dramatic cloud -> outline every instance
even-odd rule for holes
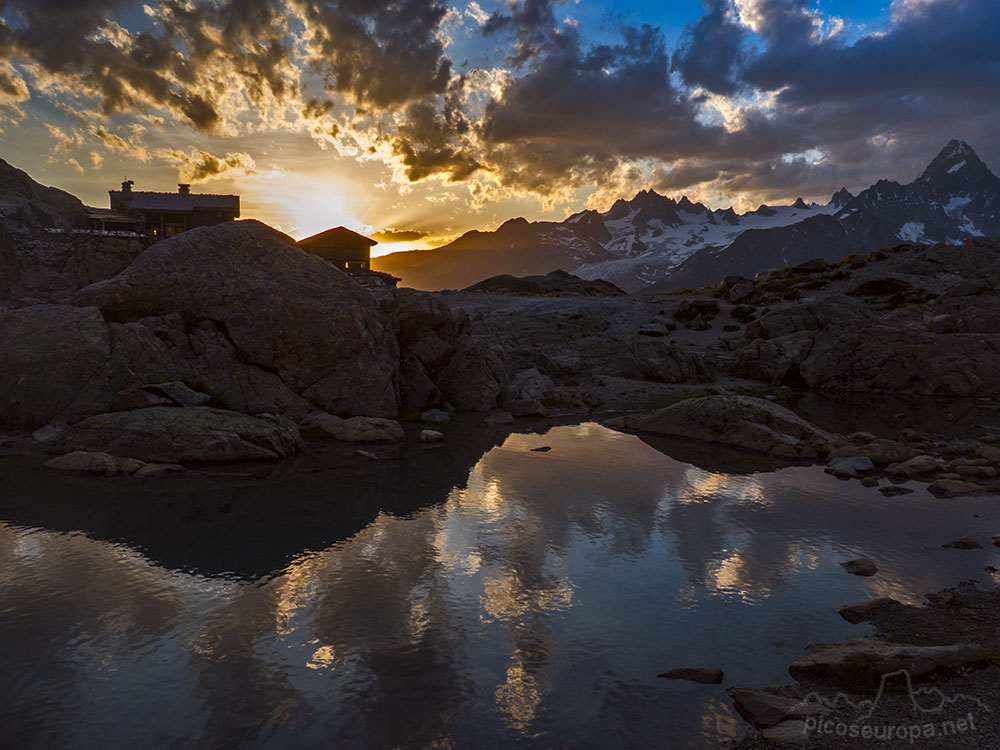
[[[432,233],[457,230],[457,214],[503,200],[580,207],[646,187],[752,203],[801,193],[813,197],[916,167],[951,137],[963,137],[989,156],[1000,154],[995,125],[1000,114],[1000,5],[994,0],[896,0],[875,29],[846,24],[810,0],[704,0],[702,16],[685,18],[685,31],[672,49],[661,29],[605,13],[599,26],[592,21],[600,0],[485,0],[454,3],[437,0],[0,0],[0,119],[38,118],[46,163],[102,169],[115,160],[173,168],[183,181],[225,180],[283,167],[280,145],[294,135],[320,155],[368,166],[377,179],[353,192],[381,191],[394,216],[367,216],[369,225],[431,226],[392,202],[415,189],[427,206],[451,212]]]
[[[222,157],[215,156],[207,152],[192,148],[189,152],[174,150],[167,150],[156,152],[158,156],[178,165],[180,178],[183,182],[195,183],[215,178],[228,177],[234,175],[248,175],[256,173],[256,166],[254,160],[248,153],[229,153]]]
[[[383,108],[406,103],[444,92],[451,75],[452,62],[445,56],[439,28],[448,11],[447,5],[437,0],[299,0],[294,3],[309,28],[308,43],[312,65],[326,77],[329,90],[348,95],[353,102]]]
[[[729,95],[736,93],[739,88],[738,78],[744,59],[743,46],[747,36],[747,29],[739,24],[728,0],[706,0],[705,5],[706,13],[694,24],[687,29],[680,49],[674,53],[672,60],[673,69],[679,72],[689,85],[698,86],[715,93]]]

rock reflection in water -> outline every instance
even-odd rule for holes
[[[957,499],[944,504],[922,491],[896,501],[806,466],[750,475],[720,470],[727,457],[715,451],[700,465],[676,460],[638,438],[585,424],[554,428],[544,435],[512,434],[464,470],[457,455],[447,472],[442,452],[426,453],[428,475],[421,475],[421,453],[392,470],[400,487],[449,487],[436,503],[394,504],[325,547],[310,549],[327,532],[336,536],[341,526],[312,530],[295,553],[292,532],[336,516],[322,505],[324,485],[339,504],[379,484],[375,498],[394,498],[389,480],[331,469],[288,479],[320,510],[302,520],[303,503],[276,504],[268,517],[284,561],[278,570],[226,574],[226,543],[215,552],[179,543],[185,524],[167,523],[162,539],[147,524],[94,521],[93,529],[27,528],[24,496],[0,507],[0,662],[0,747],[349,747],[711,747],[744,729],[718,687],[658,681],[654,674],[673,666],[720,664],[729,683],[756,685],[779,682],[804,643],[862,634],[838,618],[835,606],[877,591],[914,596],[975,575],[994,552],[940,550],[940,540],[1000,525],[1000,511],[987,499]],[[266,479],[231,481],[229,503],[262,507],[256,498],[281,488]],[[861,553],[878,560],[880,574],[869,580],[846,575],[836,563]],[[234,530],[237,558],[250,561],[246,545],[266,543],[259,524]],[[80,485],[114,494],[116,484],[97,479]],[[114,508],[134,490],[125,482],[122,498],[107,498]],[[905,512],[906,536],[898,533]]]

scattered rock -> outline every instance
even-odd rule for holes
[[[991,537],[991,543],[995,546],[1000,547],[1000,534],[996,534]]]
[[[808,738],[806,721],[798,719],[781,722],[781,723],[773,727],[765,729],[761,732],[761,737],[766,741],[782,744],[801,743],[805,743]]]
[[[865,558],[861,558],[839,563],[847,572],[854,575],[868,577],[874,575],[878,570],[876,565],[872,560]]]
[[[950,548],[963,550],[982,549],[982,546],[974,539],[970,537],[964,536],[956,539],[951,542],[942,545],[943,548]]]
[[[353,417],[345,419],[333,415],[320,412],[316,412],[306,417],[301,423],[304,428],[310,428],[319,429],[339,441],[352,442],[391,442],[404,439],[405,434],[403,428],[396,420],[374,417]]]
[[[843,457],[831,459],[824,471],[838,478],[858,478],[863,474],[875,471],[875,466],[871,459],[864,457]]]
[[[845,457],[867,457],[876,465],[886,465],[899,462],[904,462],[919,455],[917,451],[912,448],[887,440],[876,440],[864,445],[845,446],[831,452],[830,459]]]
[[[928,485],[928,491],[937,497],[942,498],[950,498],[979,493],[983,492],[984,488],[980,485],[959,479],[944,478],[940,478]]]
[[[860,484],[866,487],[879,487],[879,480],[872,478],[869,477],[861,479]]]
[[[888,476],[898,479],[910,479],[914,477],[914,472],[906,467],[903,463],[897,462],[888,465],[884,470]]]
[[[419,439],[421,443],[436,443],[444,441],[444,433],[436,430],[426,429],[423,429],[420,434]]]
[[[840,479],[844,479],[861,478],[861,473],[849,464],[839,464],[825,469],[825,472],[830,474]]]
[[[122,458],[103,452],[77,450],[46,461],[43,466],[57,470],[101,475],[132,474],[143,468],[146,464],[142,461],[131,458]]]
[[[514,423],[514,417],[510,412],[502,410],[497,410],[486,415],[483,420],[484,423],[492,425],[508,425]]]
[[[933,592],[925,594],[925,597],[930,603],[941,606],[957,606],[958,600],[954,593],[949,591],[943,591],[941,592]]]
[[[359,449],[354,451],[354,455],[368,460],[375,461],[380,460],[380,456],[372,452]]]
[[[683,680],[697,682],[703,684],[718,684],[722,682],[724,674],[722,669],[718,667],[695,667],[691,668],[680,668],[671,670],[658,674],[657,677],[668,679]]]
[[[68,428],[55,442],[52,452],[90,451],[106,451],[112,454],[126,454],[145,461],[162,463],[215,462],[254,460],[274,460],[292,455],[298,450],[300,443],[298,431],[292,423],[282,419],[270,420],[207,407],[155,407],[147,409],[96,415]]]
[[[905,669],[915,681],[941,670],[946,670],[981,662],[985,655],[983,649],[973,644],[962,644],[943,646],[918,646],[890,643],[869,639],[857,639],[831,646],[793,662],[787,670],[796,681],[817,681],[833,684],[856,692],[878,684],[882,675]]]
[[[1000,463],[1000,448],[994,446],[981,443],[975,447],[975,455],[980,458],[984,459],[988,461]]]
[[[941,468],[941,464],[939,460],[931,456],[922,454],[906,460],[901,465],[914,475],[931,474],[938,472]]]
[[[858,624],[866,621],[871,617],[873,612],[877,609],[890,606],[895,606],[899,603],[888,597],[878,597],[841,606],[837,612],[846,620],[852,624]]]
[[[998,473],[996,468],[989,466],[967,465],[963,466],[955,466],[953,471],[963,477],[967,477],[989,479],[997,477]]]
[[[550,406],[557,407],[582,408],[594,408],[599,405],[600,399],[598,395],[586,389],[569,386],[559,386],[546,390],[543,396],[544,403]]]
[[[39,429],[32,433],[32,438],[38,442],[49,442],[57,437],[65,431],[67,425],[61,424],[50,424]]]
[[[766,692],[741,688],[730,688],[725,692],[734,700],[734,706],[743,718],[756,728],[764,729],[776,726],[789,719],[794,719],[812,715],[825,715],[830,713],[830,709],[822,705],[777,695]]]
[[[636,330],[636,334],[639,335],[657,338],[668,336],[669,332],[668,330],[664,325],[657,323],[648,323],[643,325],[642,325]]]
[[[451,418],[447,411],[439,409],[431,409],[423,412],[420,417],[420,421],[429,424],[446,424],[450,422]]]
[[[853,442],[866,443],[875,441],[877,438],[873,433],[862,431],[861,431],[850,434],[847,438]]]
[[[901,495],[911,494],[915,491],[912,489],[896,485],[886,485],[888,486],[881,487],[879,491],[884,495],[888,497],[903,496]]]
[[[146,463],[133,474],[138,478],[154,478],[164,476],[171,473],[181,472],[185,471],[184,467],[177,464],[169,463]]]
[[[516,418],[529,417],[542,417],[547,416],[547,409],[540,402],[533,399],[513,399],[511,400],[504,400],[502,404],[504,410],[510,412],[512,416]]]

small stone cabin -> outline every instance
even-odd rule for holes
[[[378,242],[367,237],[340,226],[301,240],[297,243],[300,248],[325,260],[344,270],[370,270],[371,249]]]
[[[120,191],[109,191],[110,207],[109,216],[104,217],[92,212],[90,219],[97,229],[122,229],[121,217],[130,217],[135,220],[134,229],[140,233],[159,238],[170,237],[195,227],[210,226],[237,219],[240,215],[240,196],[191,193],[190,184],[179,184],[177,193],[133,191],[133,181],[127,180],[122,183]]]

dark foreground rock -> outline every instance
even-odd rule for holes
[[[888,643],[873,639],[856,639],[824,648],[790,664],[788,669],[791,676],[798,681],[820,682],[855,691],[877,687],[882,676],[904,670],[916,681],[937,672],[983,662],[988,654],[985,649],[975,644],[960,644],[940,646],[918,646],[906,644]]]
[[[170,463],[274,460],[294,455],[300,445],[298,431],[292,423],[280,418],[254,417],[206,407],[155,407],[131,411],[96,415],[68,428],[54,443],[49,452],[63,454],[75,451],[103,452],[116,456],[125,456],[149,462]]]
[[[830,709],[822,705],[785,697],[761,691],[741,688],[731,688],[725,692],[733,701],[736,709],[751,725],[759,729],[764,729],[775,726],[789,719],[801,719],[807,716],[830,714]]]
[[[872,560],[865,558],[860,558],[841,563],[841,567],[849,573],[858,576],[869,577],[877,573],[877,566]]]
[[[713,395],[681,401],[652,414],[629,416],[608,420],[609,426],[669,437],[686,438],[715,443],[757,453],[795,460],[813,460],[836,444],[839,438],[802,419],[789,410],[768,400],[732,395]]]
[[[209,321],[231,348],[238,363],[276,377],[281,386],[326,412],[395,417],[397,410],[398,346],[390,326],[369,293],[345,274],[324,261],[298,249],[288,237],[254,220],[192,230],[152,246],[116,277],[79,290],[73,301],[78,307],[98,307],[110,322],[133,325],[151,317],[178,315],[183,322],[181,336]],[[176,340],[173,359],[185,360],[191,342]]]
[[[0,311],[0,406],[0,424],[22,429],[33,429],[47,424],[70,406],[84,388],[110,360],[112,346],[111,335],[100,311],[92,307],[77,308],[66,305],[39,305],[21,309]]]
[[[888,597],[878,597],[841,606],[838,610],[839,613],[844,619],[853,624],[857,624],[867,621],[878,611],[900,606],[898,602]]]
[[[672,680],[680,680],[691,681],[703,684],[718,684],[722,682],[724,675],[723,670],[718,667],[690,667],[673,669],[659,674],[656,677]]]

